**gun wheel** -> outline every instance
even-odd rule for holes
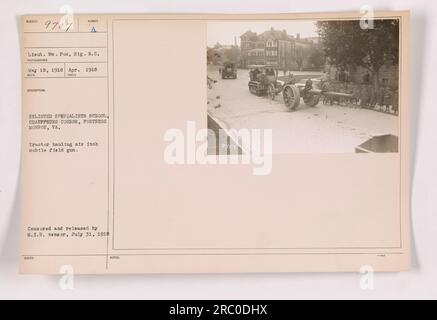
[[[305,104],[311,107],[315,107],[318,103],[320,99],[320,95],[310,94],[308,95],[303,97],[303,100]]]
[[[284,87],[283,92],[283,96],[284,102],[287,107],[292,110],[294,110],[299,106],[300,100],[300,92],[298,88],[294,85],[288,85]]]

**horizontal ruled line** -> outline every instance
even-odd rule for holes
[[[101,78],[107,78],[107,76],[102,76],[84,77],[64,76],[60,76],[62,77],[23,77],[26,79],[84,79]]]
[[[67,61],[54,62],[50,61],[25,61],[25,63],[58,63],[63,64],[65,63],[69,64],[78,63],[106,63],[109,61],[84,61],[80,62],[74,61],[73,62]]]
[[[80,49],[93,48],[101,48],[103,49],[108,47],[104,46],[66,46],[58,47],[54,46],[50,46],[48,47],[23,47],[26,49],[55,49],[62,48],[60,49],[67,48],[76,48]]]

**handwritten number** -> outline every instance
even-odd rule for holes
[[[59,22],[53,22],[50,20],[48,20],[45,22],[45,26],[46,30],[50,30],[54,31],[56,29],[61,29],[61,26]],[[70,30],[73,25],[73,22],[69,23],[68,23],[64,31],[67,32]]]

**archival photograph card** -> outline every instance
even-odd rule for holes
[[[78,274],[145,273],[350,272],[360,272],[364,267],[376,271],[408,271],[410,267],[410,198],[409,103],[410,55],[409,12],[391,11],[365,15],[358,13],[255,14],[31,15],[21,16],[22,89],[21,239],[20,272],[27,274],[57,274],[67,269]]]

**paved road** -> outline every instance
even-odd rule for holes
[[[273,153],[349,153],[355,151],[355,147],[375,135],[382,134],[389,134],[398,135],[398,117],[370,110],[334,105],[324,105],[320,102],[316,107],[312,108],[305,105],[302,101],[296,111],[290,111],[283,103],[282,96],[278,96],[275,102],[265,97],[258,97],[249,93],[248,84],[249,79],[248,70],[238,70],[238,78],[222,80],[219,76],[218,69],[213,66],[208,66],[208,76],[218,81],[208,92],[208,111],[211,116],[218,121],[222,127],[238,129],[273,129]],[[219,101],[221,107],[215,108]]]

